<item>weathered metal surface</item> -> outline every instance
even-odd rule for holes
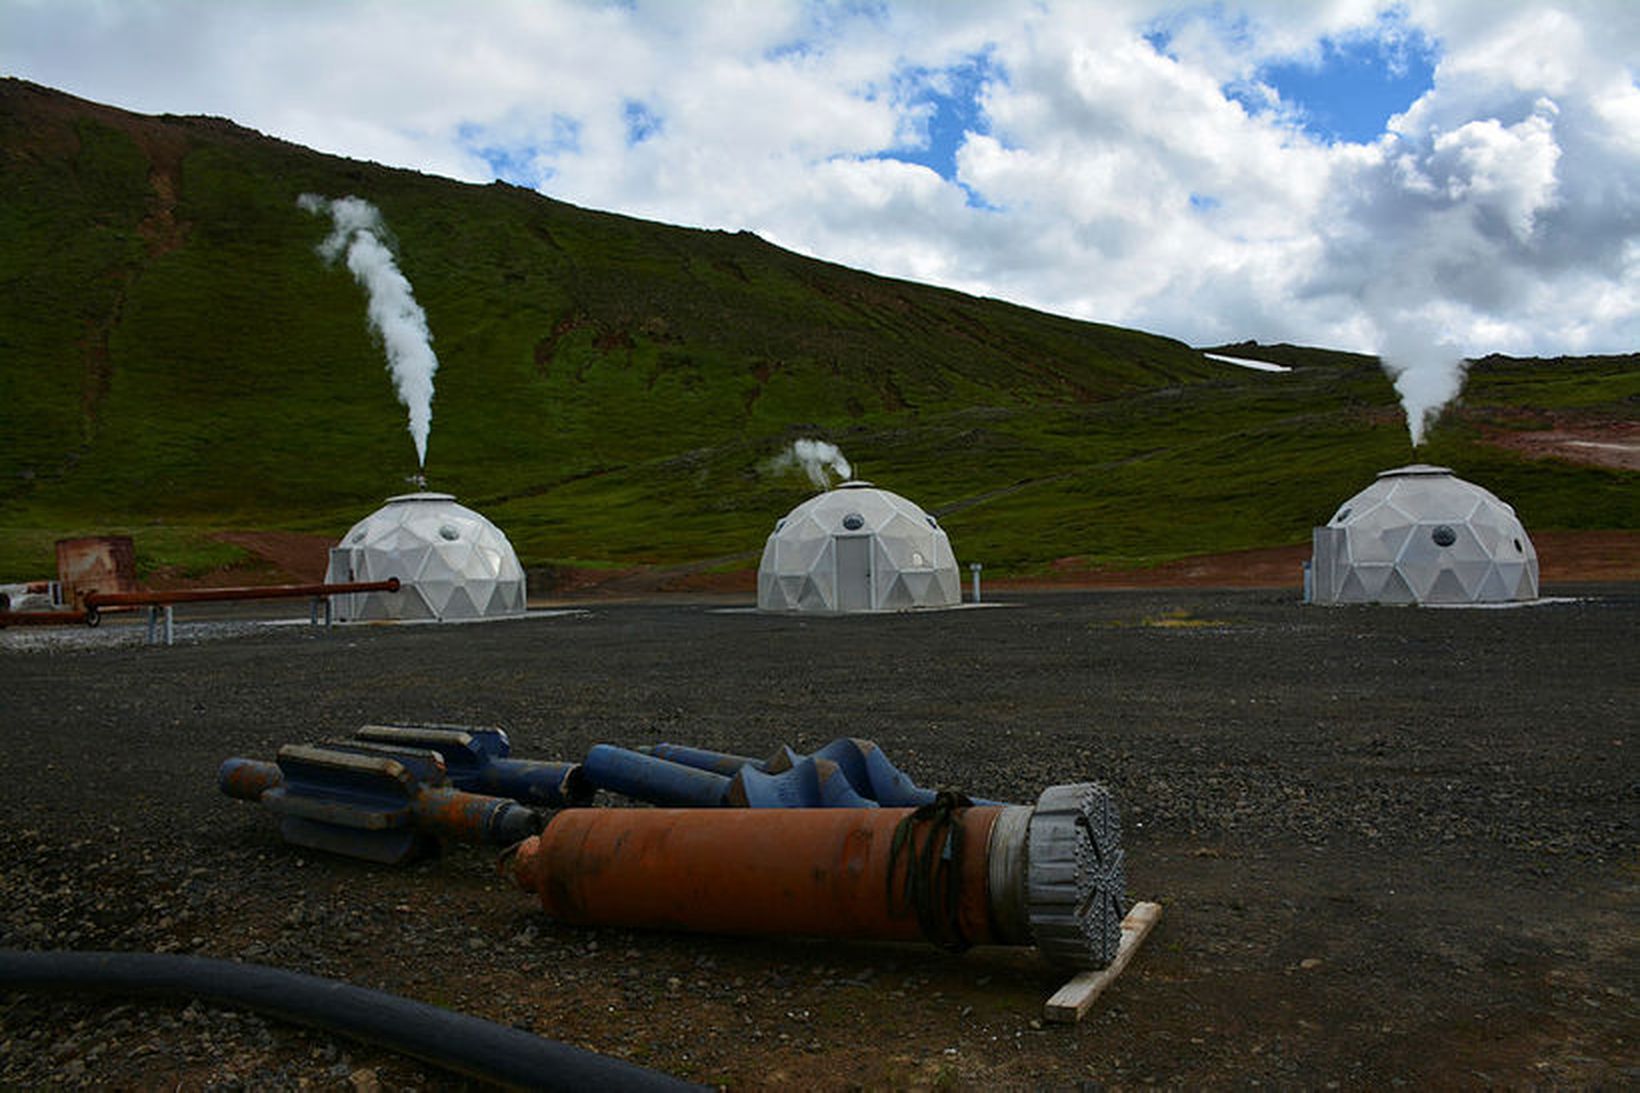
[[[683,745],[666,743],[638,747],[638,752],[669,761],[731,777],[747,765],[761,771],[765,761],[749,757]]]
[[[101,536],[57,540],[56,547],[58,576],[64,603],[77,608],[82,607],[87,594],[97,591],[113,594],[134,591],[136,586],[133,540],[126,536]]]
[[[229,796],[258,801],[281,818],[281,835],[291,843],[374,861],[398,863],[429,849],[439,839],[491,845],[510,845],[541,830],[542,818],[533,810],[512,800],[470,793],[447,785],[445,762],[439,752],[356,740],[331,740],[318,745],[288,745],[280,749],[277,765],[233,757],[219,767],[218,786]]]
[[[726,803],[730,780],[725,776],[611,745],[599,744],[590,749],[582,765],[584,778],[589,785],[657,804],[672,806],[715,807]]]
[[[584,780],[580,764],[569,762],[530,761],[509,758],[510,741],[504,730],[492,727],[426,724],[418,725],[367,725],[355,732],[355,739],[437,750],[446,763],[449,780],[459,788],[551,808],[589,804],[596,790]]]
[[[856,738],[839,738],[806,757],[784,746],[766,761],[666,742],[637,749],[648,757],[732,777],[724,803],[741,807],[871,807],[873,803],[893,807],[915,807],[933,802],[937,791],[917,786],[911,778],[893,765],[874,742]],[[639,780],[632,791],[618,790],[657,804],[683,804],[692,802],[643,796],[645,783]],[[974,797],[974,804],[995,805],[1003,803]]]
[[[445,787],[425,787],[416,795],[412,806],[417,826],[443,838],[481,845],[510,846],[543,830],[542,815],[513,801],[476,794]]]
[[[158,606],[191,603],[286,598],[319,597],[366,591],[399,591],[400,583],[397,577],[382,581],[255,586],[184,590],[108,592],[98,589],[83,596],[86,606],[100,609],[123,606]]]
[[[74,611],[36,611],[0,612],[0,628],[11,626],[81,624],[87,622],[87,612],[76,610]]]
[[[797,756],[787,748],[761,771],[748,765],[741,768],[731,780],[726,803],[736,806],[752,808],[877,808],[877,803],[861,796],[843,775],[836,763],[814,757]],[[783,761],[782,770],[770,771],[777,761]]]
[[[890,872],[895,831],[912,809],[811,809],[755,812],[733,809],[587,809],[556,812],[542,834],[521,844],[510,863],[517,884],[537,894],[548,914],[567,923],[732,934],[775,934],[911,940],[924,936],[917,914],[908,906],[904,855]],[[951,821],[963,830],[960,845],[947,840],[923,861],[946,863],[957,883],[956,920],[969,943],[1028,943],[1028,938],[1006,938],[997,933],[989,910],[987,849],[1000,808],[957,808]],[[917,862],[931,837],[947,839],[931,821],[912,821],[908,848]]]
[[[1030,819],[1026,857],[1025,901],[1032,937],[1044,956],[1056,963],[1083,968],[1104,967],[1115,957],[1121,938],[1121,921],[1127,910],[1125,887],[1125,856],[1120,844],[1120,818],[1108,789],[1095,782],[1050,787],[1041,794]]]
[[[1003,808],[991,832],[988,863],[988,886],[993,916],[1002,935],[1010,937],[1031,936],[1026,888],[1029,826],[1034,810],[1023,806],[1011,805]]]
[[[281,784],[283,779],[282,772],[276,763],[240,758],[228,758],[219,767],[218,780],[219,788],[225,795],[254,802],[260,801],[264,792]]]

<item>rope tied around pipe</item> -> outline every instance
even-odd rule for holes
[[[959,872],[964,842],[964,829],[956,820],[955,811],[973,806],[969,797],[957,791],[940,790],[934,800],[908,813],[894,828],[886,877],[888,903],[897,917],[914,910],[925,939],[949,951],[960,952],[972,947],[961,926],[959,914],[961,883]],[[927,825],[927,834],[919,850],[915,842],[918,825]],[[901,874],[899,889],[896,894],[896,874]]]

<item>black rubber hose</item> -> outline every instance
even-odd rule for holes
[[[595,1089],[671,1091],[702,1088],[650,1069],[396,995],[266,966],[197,957],[138,953],[0,950],[0,989],[190,996],[215,1004],[242,1008],[368,1042],[475,1079],[512,1088],[577,1091]]]

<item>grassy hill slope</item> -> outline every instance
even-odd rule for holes
[[[359,195],[380,207],[431,328],[439,358],[428,477],[504,527],[527,564],[678,562],[750,551],[809,487],[764,465],[796,435],[829,436],[874,480],[942,513],[962,556],[1021,571],[1065,555],[1140,564],[1210,550],[1296,541],[1378,469],[1411,460],[1392,391],[1371,359],[1287,347],[1294,373],[1245,373],[1171,340],[857,272],[783,251],[751,235],[676,228],[578,208],[506,185],[475,186],[323,155],[213,119],[134,116],[10,79],[0,86],[0,577],[50,573],[52,539],[69,534],[131,532],[144,563],[208,567],[237,553],[209,536],[224,529],[289,529],[334,536],[406,484],[415,456],[381,356],[364,324],[364,291],[314,253],[329,224],[297,208],[298,194]],[[1448,463],[1514,501],[1531,527],[1638,527],[1633,474],[1529,461],[1479,443],[1486,421],[1466,414],[1533,407],[1622,416],[1640,399],[1634,357],[1557,364],[1495,361],[1476,368],[1465,412],[1437,429],[1421,458]]]

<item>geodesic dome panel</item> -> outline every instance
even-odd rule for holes
[[[1417,464],[1382,472],[1376,482],[1342,504],[1330,522],[1313,530],[1312,599],[1319,603],[1469,603],[1537,599],[1539,566],[1536,551],[1512,507],[1478,485],[1459,479],[1447,468]]]
[[[370,592],[335,597],[338,617],[345,620],[429,619],[460,620],[522,615],[526,608],[525,574],[507,537],[485,517],[459,504],[448,494],[423,492],[390,498],[382,508],[352,527],[332,553],[327,581],[374,581],[397,577],[402,584],[398,593]]]
[[[832,613],[905,610],[956,605],[962,601],[960,576],[948,536],[933,517],[907,499],[866,482],[846,482],[799,505],[776,524],[766,543],[758,575],[758,605],[761,610]]]

